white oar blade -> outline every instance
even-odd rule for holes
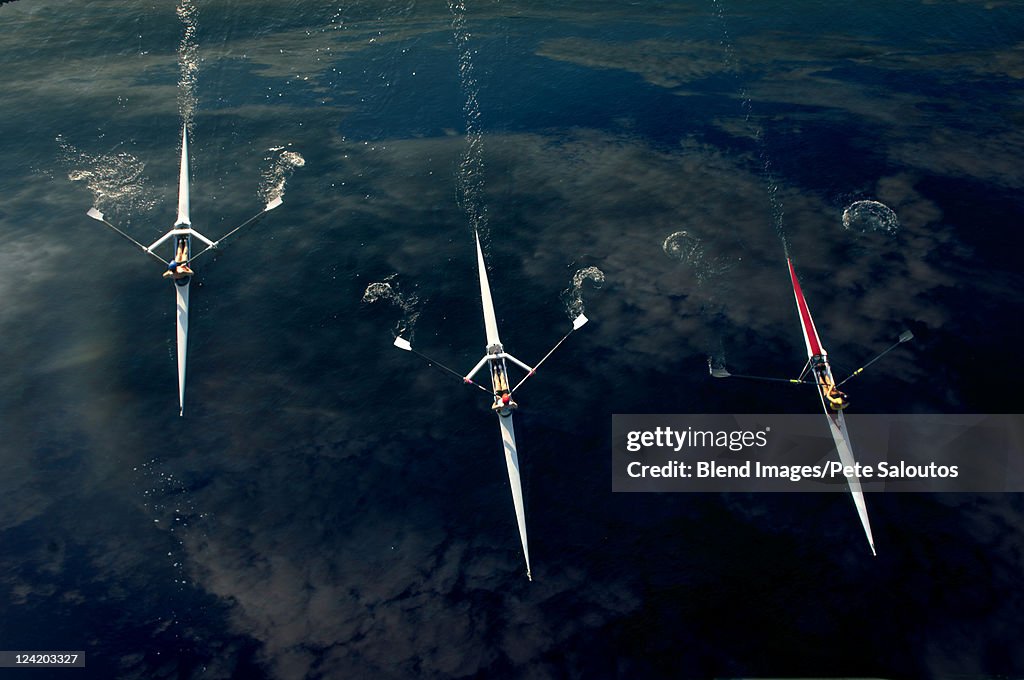
[[[283,199],[281,197],[277,197],[271,201],[266,204],[264,211],[268,212],[278,207],[283,203]]]
[[[707,361],[708,365],[709,373],[712,377],[719,378],[726,378],[731,377],[731,373],[726,370],[724,366],[716,367],[713,364],[713,358],[709,356]]]
[[[573,320],[573,331],[577,330],[584,326],[589,320],[585,315],[581,314]]]
[[[103,221],[104,217],[103,213],[98,210],[94,207],[87,210],[87,215],[91,218],[98,221]]]
[[[412,349],[410,342],[399,336],[395,338],[394,346],[406,351],[411,351]]]
[[[911,331],[907,330],[900,334],[899,339],[899,343],[904,343],[910,341],[915,337]]]

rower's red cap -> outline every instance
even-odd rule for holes
[[[506,394],[502,396],[502,401],[504,404],[508,404],[510,400],[510,394]]]

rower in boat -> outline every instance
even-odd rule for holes
[[[163,273],[164,278],[170,278],[177,280],[188,278],[194,274],[188,263],[188,237],[182,234],[178,239],[175,258],[167,264],[167,270]]]
[[[849,400],[846,394],[838,390],[838,389],[833,383],[824,391],[824,395],[829,404],[830,408],[835,411],[840,411],[846,408],[849,404]]]
[[[218,247],[227,239],[242,229],[257,222],[269,212],[282,204],[280,195],[267,203],[262,210],[214,242],[191,227],[190,212],[188,161],[188,128],[183,124],[178,189],[177,217],[174,226],[147,247],[107,220],[102,212],[95,207],[90,208],[86,214],[109,228],[163,266],[163,276],[173,280],[175,291],[175,307],[179,402],[179,415],[183,415],[184,403],[189,311],[189,291],[191,279],[194,273],[190,266],[191,262],[205,253]],[[154,251],[165,243],[173,244],[174,257],[168,262]],[[192,236],[207,246],[197,252],[190,250]]]
[[[497,412],[499,416],[507,417],[511,415],[513,410],[517,408],[516,402],[512,401],[509,392],[504,392],[499,395],[495,394],[495,402],[492,406],[492,409]]]
[[[758,376],[740,376],[732,374],[722,366],[716,366],[712,356],[708,358],[709,373],[716,378],[740,377],[758,380],[781,381],[792,384],[813,385],[818,387],[824,412],[828,422],[840,463],[846,468],[857,467],[845,421],[843,411],[849,404],[847,396],[839,390],[841,386],[900,345],[913,339],[913,333],[908,330],[901,333],[896,342],[838,383],[834,380],[827,356],[818,334],[792,264],[787,252],[787,262],[795,301],[805,344],[808,360],[797,379],[786,379]],[[873,555],[876,553],[863,489],[858,475],[847,476],[847,483],[866,537]]]
[[[848,407],[849,403],[849,399],[847,395],[839,390],[835,384],[834,380],[828,370],[826,360],[823,355],[815,355],[811,361],[818,384],[826,401],[831,409],[838,412]]]
[[[494,402],[492,405],[492,409],[502,416],[507,416],[511,415],[513,409],[517,408],[517,404],[512,400],[508,386],[507,377],[499,360],[492,362],[492,384],[494,388]]]
[[[410,342],[400,336],[395,338],[394,346],[404,351],[412,352],[443,371],[456,376],[465,384],[471,385],[485,393],[492,399],[492,410],[497,414],[510,487],[523,551],[527,577],[532,581],[528,543],[524,502],[513,416],[516,405],[511,395],[520,388],[561,345],[570,335],[589,321],[582,313],[573,319],[572,327],[535,366],[530,366],[504,351],[499,338],[496,315],[488,281],[486,267],[478,234],[474,234],[475,239],[485,334],[487,342],[486,353],[465,376],[414,350]],[[526,376],[512,387],[508,380],[506,359],[526,372]],[[489,368],[492,380],[491,390],[474,381],[473,377],[486,366]]]

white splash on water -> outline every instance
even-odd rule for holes
[[[869,200],[861,200],[853,203],[844,210],[842,218],[842,225],[848,230],[861,233],[878,232],[893,235],[898,232],[900,225],[898,217],[889,207],[877,201]]]
[[[584,281],[590,280],[594,289],[600,289],[605,282],[605,274],[595,266],[591,266],[579,270],[575,273],[569,288],[562,292],[560,296],[565,306],[566,311],[570,319],[574,319],[584,313],[583,286]]]
[[[93,195],[93,207],[100,209],[116,209],[129,213],[150,211],[158,204],[158,198],[148,185],[148,181],[144,174],[145,163],[128,152],[122,152],[93,155],[80,150],[58,135],[56,141],[60,150],[60,162],[68,169],[68,177],[71,181],[83,182]]]
[[[286,183],[296,169],[305,166],[305,161],[301,154],[281,146],[268,148],[268,154],[263,158],[266,165],[261,172],[261,180],[258,192],[260,199],[265,202],[280,198],[284,195]]]
[[[703,260],[704,251],[700,239],[684,230],[671,233],[664,241],[662,247],[664,252],[671,258],[686,264],[695,265]]]
[[[419,316],[419,298],[414,294],[403,294],[394,280],[398,274],[393,274],[381,282],[375,282],[368,285],[362,297],[362,303],[372,303],[382,300],[389,302],[402,311],[403,317],[396,323],[395,333],[411,340],[415,324]]]
[[[727,271],[733,267],[734,263],[731,259],[708,255],[708,248],[700,237],[685,230],[681,230],[668,235],[662,245],[662,249],[668,257],[679,262],[689,268],[697,279],[698,285],[702,286],[711,278]]]

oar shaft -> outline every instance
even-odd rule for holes
[[[259,220],[267,214],[270,209],[265,209],[234,228],[228,232],[223,236],[190,258],[185,264],[189,264],[203,254],[217,247],[226,239],[245,227],[250,225]]]
[[[555,345],[511,391],[513,393],[534,374],[535,374],[540,367],[576,329],[572,329],[555,344]]]
[[[871,365],[879,360],[891,351],[899,346],[902,342],[898,341],[856,370],[843,380],[837,384],[837,387],[841,385],[860,374]]]
[[[762,381],[779,382],[793,384],[800,384],[815,385],[816,383],[800,379],[789,379],[770,377],[735,374],[729,374],[728,377]]]
[[[491,391],[479,384],[471,380],[466,378],[457,372],[441,363],[413,349],[408,350],[425,360],[428,364],[433,365],[440,369],[457,377],[464,382],[472,385],[490,395]]]
[[[109,228],[122,237],[136,246],[145,253],[151,256],[166,266],[167,263],[145,246],[111,223],[101,216],[103,214],[96,211],[96,215],[89,214],[95,219]]]
[[[859,369],[858,368],[858,372],[862,371],[866,368],[872,364],[876,362],[888,353],[899,346],[901,343],[897,342],[883,351],[879,355],[872,359]]]

